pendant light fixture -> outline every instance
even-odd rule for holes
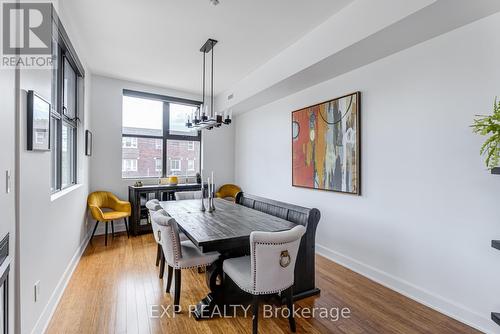
[[[221,114],[214,111],[214,47],[218,41],[213,39],[208,39],[199,51],[203,53],[203,68],[202,81],[203,101],[201,106],[197,109],[193,115],[188,115],[186,123],[186,127],[201,130],[205,129],[210,130],[221,127],[222,124],[228,125],[231,124],[232,118],[232,111],[228,111]],[[205,97],[206,77],[206,55],[210,52],[211,53],[210,96],[210,101],[208,102]]]

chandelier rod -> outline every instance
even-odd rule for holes
[[[206,80],[205,75],[206,71],[206,67],[205,62],[206,64],[205,57],[205,52],[203,52],[203,75],[202,73],[203,81],[203,87],[202,104],[204,108],[205,102],[205,82]]]
[[[211,116],[213,120],[215,118],[214,107],[214,50],[213,45],[214,47],[214,42],[212,39],[211,44],[212,44],[211,57]]]

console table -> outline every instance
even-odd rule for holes
[[[133,186],[129,186],[129,200],[132,210],[129,225],[130,231],[133,235],[137,235],[151,232],[152,230],[150,223],[148,219],[147,209],[145,206],[147,201],[154,199],[158,199],[160,201],[166,201],[175,200],[174,193],[182,191],[195,191],[200,190],[201,186],[200,184],[192,183],[193,184],[166,185],[146,185],[139,187]],[[208,189],[207,184],[204,184],[205,191]]]

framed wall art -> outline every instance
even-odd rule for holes
[[[38,95],[33,90],[28,91],[27,112],[27,150],[34,151],[50,151],[50,124],[51,104]]]
[[[88,156],[92,156],[93,142],[93,135],[91,131],[87,130],[85,132],[85,155]]]
[[[361,92],[356,92],[351,94],[337,98],[315,105],[292,112],[292,185],[294,186],[360,195],[360,106]]]

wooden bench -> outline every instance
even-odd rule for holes
[[[321,215],[319,210],[315,208],[311,209],[248,194],[241,192],[236,195],[236,203],[289,221],[306,227],[306,233],[302,238],[296,263],[295,272],[294,299],[300,299],[319,294],[320,290],[315,287],[315,239],[316,229],[320,219]]]

